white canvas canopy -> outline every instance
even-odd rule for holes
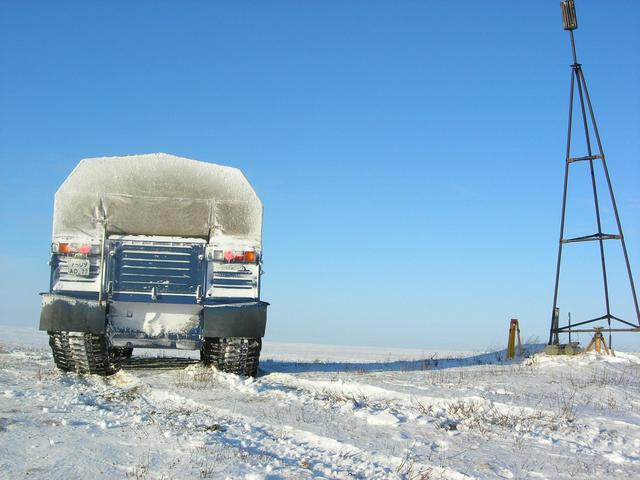
[[[58,241],[73,238],[101,239],[106,224],[107,234],[152,235],[191,237],[207,237],[220,234],[244,237],[261,244],[262,204],[245,177],[238,169],[161,153],[152,154],[82,159],[55,194],[53,240]]]

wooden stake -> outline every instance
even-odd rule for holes
[[[511,319],[510,324],[508,340],[507,351],[507,359],[513,359],[515,356],[515,343],[517,338],[518,351],[518,355],[521,356],[522,354],[522,346],[520,334],[519,323],[518,319]]]

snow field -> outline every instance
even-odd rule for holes
[[[547,357],[541,354],[515,362],[503,362],[497,354],[457,356],[411,351],[381,353],[343,347],[330,347],[326,355],[307,346],[266,343],[259,379],[244,379],[197,365],[171,370],[126,370],[108,378],[59,373],[54,366],[43,335],[16,332],[2,336],[12,339],[0,347],[0,470],[2,478],[227,478],[268,479],[329,478],[450,479],[475,478],[638,478],[640,469],[640,354],[619,354],[615,359],[595,356]]]

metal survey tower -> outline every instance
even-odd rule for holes
[[[570,35],[573,58],[571,69],[571,79],[566,157],[559,246],[555,282],[549,344],[559,344],[559,333],[584,332],[594,332],[594,328],[587,328],[587,325],[601,321],[607,321],[607,327],[603,330],[609,332],[609,341],[611,345],[611,332],[632,331],[640,331],[640,313],[637,296],[622,228],[595,116],[581,64],[577,60],[574,31],[578,27],[574,0],[561,0],[561,6],[564,29],[568,31]],[[605,310],[604,314],[594,318],[560,326],[557,304],[560,272],[563,248],[567,244],[592,241],[598,243],[601,263]],[[590,172],[597,227],[597,233],[573,238],[564,238],[568,180],[571,167],[586,161]],[[612,240],[621,243],[636,316],[635,322],[622,319],[613,314],[611,309],[604,242]],[[599,160],[602,164],[617,228],[617,233],[604,233],[602,229],[601,214],[594,165]],[[574,97],[576,85],[579,99],[579,115],[583,123],[587,154],[583,156],[571,156]],[[592,134],[596,141],[596,152],[592,146]]]

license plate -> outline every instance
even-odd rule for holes
[[[67,260],[68,272],[69,275],[78,276],[82,276],[84,277],[89,276],[90,270],[90,262],[88,259],[70,258]]]

